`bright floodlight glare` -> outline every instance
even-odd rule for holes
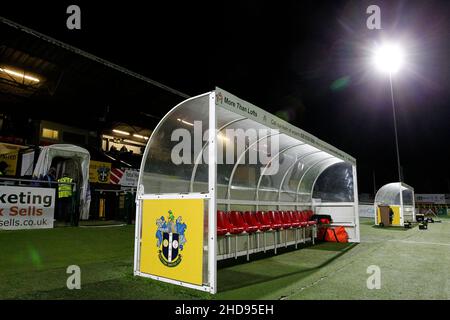
[[[374,63],[377,69],[383,72],[392,74],[397,72],[401,67],[404,61],[404,55],[402,50],[400,46],[395,44],[387,43],[379,47],[375,50],[374,59]]]

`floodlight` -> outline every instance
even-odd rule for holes
[[[404,60],[404,54],[402,48],[397,44],[390,43],[386,43],[375,49],[374,55],[374,61],[375,67],[379,70],[390,74],[394,74],[400,69],[403,64]]]

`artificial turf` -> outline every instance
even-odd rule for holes
[[[47,230],[0,231],[0,299],[450,299],[450,220],[444,219],[442,223],[430,224],[428,230],[422,231],[417,228],[409,229],[384,229],[374,228],[369,220],[361,220],[361,244],[322,243],[297,250],[287,250],[276,255],[270,254],[253,257],[251,262],[231,261],[220,264],[218,275],[219,293],[213,296],[201,292],[132,276],[134,226],[95,228],[58,228]],[[82,290],[67,290],[66,285],[68,265],[81,266]],[[368,276],[366,268],[374,264],[381,268],[381,290],[368,290],[366,284]]]

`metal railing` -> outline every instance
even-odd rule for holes
[[[29,179],[12,178],[8,177],[0,177],[0,185],[11,186],[19,186],[40,187],[45,187],[42,185],[46,184],[55,185],[64,184],[68,185],[66,184],[72,185],[73,191],[77,190],[76,189],[76,183],[72,182],[71,183],[67,182],[49,181],[47,180]],[[8,183],[8,181],[10,181],[13,183]]]

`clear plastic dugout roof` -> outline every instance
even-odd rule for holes
[[[203,279],[187,285],[215,293],[215,271],[218,254],[216,250],[216,210],[239,210],[243,211],[312,209],[317,213],[326,213],[331,215],[335,224],[345,226],[349,234],[350,241],[359,242],[359,232],[356,163],[354,158],[342,151],[277,117],[217,87],[214,91],[188,99],[174,107],[160,122],[150,138],[142,161],[138,189],[137,236],[142,239],[144,231],[142,221],[145,200],[182,199],[204,199],[204,214],[199,214],[204,221]],[[146,274],[140,267],[140,245],[137,241],[135,273],[142,275]],[[162,281],[172,282],[171,277]]]
[[[352,167],[356,163],[354,158],[309,134],[270,114],[244,101],[235,98],[219,88],[216,101],[217,155],[217,196],[221,203],[232,204],[232,200],[255,201],[261,204],[267,201],[290,205],[310,203],[315,191],[318,198],[335,201],[354,201]],[[203,139],[209,128],[209,93],[185,101],[170,111],[157,126],[148,144],[144,159],[144,169],[141,175],[142,194],[187,193],[208,192],[208,157],[209,143]],[[172,156],[180,150],[180,138],[191,137],[190,148],[186,148],[191,154],[181,154],[182,163],[172,161]],[[263,172],[276,161],[279,166],[277,173],[268,175]],[[271,148],[266,145],[276,139],[278,140],[277,152],[270,155]],[[330,179],[321,179],[316,189],[313,188],[318,178],[325,170]],[[265,156],[266,162],[256,161],[251,162],[250,155]],[[235,148],[235,152],[226,152],[231,147]],[[178,129],[184,132],[174,132]]]

